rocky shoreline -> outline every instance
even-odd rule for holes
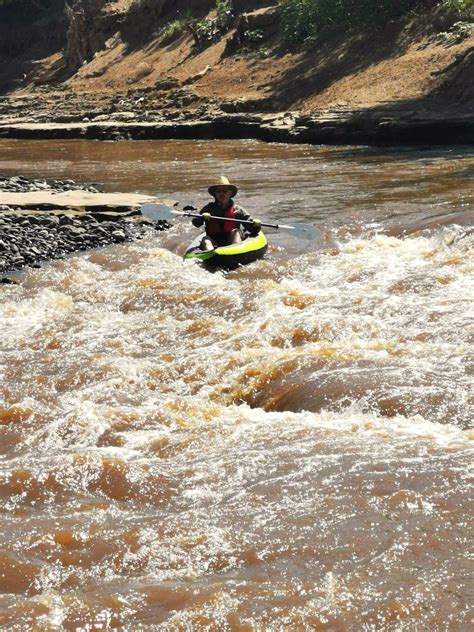
[[[378,146],[474,144],[474,114],[425,114],[415,111],[348,111],[344,109],[307,114],[296,112],[264,113],[241,112],[213,114],[196,118],[190,115],[173,118],[151,120],[140,120],[140,116],[129,116],[127,121],[117,117],[105,119],[64,122],[33,122],[11,121],[0,123],[0,138],[45,140],[52,139],[128,140],[213,139],[252,139],[270,142],[342,145],[363,144]]]
[[[474,144],[474,112],[472,108],[434,107],[415,103],[381,104],[376,107],[353,107],[343,104],[312,111],[276,111],[271,98],[250,99],[244,98],[225,101],[197,99],[188,86],[170,92],[169,83],[164,82],[163,89],[132,89],[126,94],[119,95],[75,94],[65,89],[54,94],[38,90],[32,95],[0,96],[0,138],[13,139],[87,139],[91,140],[252,139],[273,142],[339,145],[343,144],[384,146],[466,144]]]
[[[87,209],[57,208],[49,210],[14,208],[0,203],[0,274],[18,271],[27,266],[37,268],[47,260],[63,258],[72,253],[100,247],[111,244],[127,242],[141,239],[154,228],[161,230],[167,227],[166,222],[152,224],[144,219],[137,209],[113,212],[108,206],[104,211],[97,207],[89,211]],[[89,185],[81,185],[71,180],[59,181],[31,180],[20,175],[9,178],[0,178],[0,193],[25,193],[50,191],[101,194],[96,187]],[[5,283],[12,282],[8,277],[2,277],[1,281]]]

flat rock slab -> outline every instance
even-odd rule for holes
[[[147,195],[126,193],[95,193],[78,190],[62,192],[53,191],[13,192],[0,192],[0,204],[11,208],[20,209],[79,209],[91,212],[95,210],[126,211],[134,210],[147,203],[158,203],[157,197]]]
[[[291,112],[267,114],[259,114],[255,111],[245,113],[234,109],[235,103],[228,102],[229,109],[222,115],[217,115],[209,119],[137,121],[129,122],[117,121],[56,123],[27,123],[3,124],[0,117],[0,138],[39,139],[140,140],[188,139],[246,139],[251,138],[271,142],[322,144],[341,144],[398,145],[415,144],[431,145],[442,144],[469,144],[474,142],[474,116],[470,114],[425,114],[411,110],[353,110],[343,109],[331,112],[326,111],[303,116]],[[250,102],[242,103],[248,108]]]

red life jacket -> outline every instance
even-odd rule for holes
[[[238,226],[237,222],[227,221],[223,218],[234,218],[235,209],[231,205],[224,213],[222,220],[212,220],[207,223],[206,228],[206,232],[209,236],[222,235],[223,233],[228,234]]]

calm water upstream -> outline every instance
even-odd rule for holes
[[[122,143],[0,141],[0,174],[98,182],[108,191],[139,191],[198,205],[207,200],[206,186],[222,173],[241,185],[238,201],[260,219],[312,222],[323,231],[317,243],[269,233],[270,249],[264,260],[232,272],[211,274],[180,256],[197,231],[181,219],[166,233],[151,232],[144,241],[86,253],[18,274],[19,285],[1,288],[0,496],[1,500],[0,630],[292,630],[435,631],[472,629],[472,488],[469,473],[473,450],[473,200],[474,153],[462,148],[384,150],[273,145],[250,142],[144,142]]]

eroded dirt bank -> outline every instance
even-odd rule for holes
[[[0,137],[54,138],[81,137],[103,139],[140,138],[253,138],[288,142],[402,144],[470,143],[474,141],[473,84],[474,37],[468,23],[461,28],[454,26],[453,18],[422,2],[420,10],[381,28],[328,37],[292,53],[282,43],[281,8],[277,2],[234,2],[233,17],[225,31],[209,42],[198,42],[190,25],[170,31],[170,25],[182,20],[184,4],[163,1],[150,7],[146,2],[98,3],[89,15],[76,4],[63,22],[56,22],[48,40],[5,54],[0,73],[3,96],[0,102]],[[186,2],[186,8],[209,25],[216,17],[215,2]]]

